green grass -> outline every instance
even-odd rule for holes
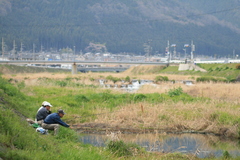
[[[23,94],[19,90],[4,79],[0,78],[0,99],[1,103],[0,108],[0,148],[0,157],[3,159],[24,159],[28,160],[48,159],[85,159],[92,159],[96,160],[107,159],[114,159],[115,156],[131,157],[135,153],[131,149],[135,146],[135,148],[139,148],[136,145],[121,144],[119,154],[116,154],[116,151],[100,148],[93,147],[89,145],[84,145],[78,142],[78,136],[76,132],[68,128],[60,127],[60,130],[57,136],[53,136],[51,132],[47,135],[42,135],[34,130],[35,129],[26,122],[25,118],[30,115],[35,115],[39,106],[35,105],[39,96],[34,96],[30,97]],[[60,96],[61,91],[69,92],[61,97],[61,96],[56,100],[50,98],[50,100],[54,100],[52,104],[65,104],[67,109],[74,111],[75,103],[72,107],[64,103],[68,100],[75,102],[83,101],[87,103],[89,102],[93,103],[98,102],[102,102],[116,99],[115,95],[108,92],[100,93],[95,93],[95,95],[89,94],[90,97],[80,94],[76,94],[76,97],[71,95],[76,92],[61,87],[53,89],[54,88],[43,88],[41,89],[37,88],[41,94],[45,92],[41,90],[51,90],[51,92],[46,92],[46,96],[51,96],[55,97],[57,92]],[[130,95],[117,95],[125,98]],[[137,98],[141,100],[144,96],[141,95]],[[86,109],[83,115],[90,111]],[[94,93],[91,90],[86,93]]]
[[[68,128],[61,127],[58,136],[53,136],[52,134],[44,135],[39,134],[41,133],[36,132],[34,128],[28,124],[26,120],[25,121],[26,115],[30,115],[30,112],[35,113],[37,108],[33,106],[31,102],[35,99],[24,95],[16,88],[0,77],[0,95],[1,99],[0,112],[1,112],[0,117],[0,157],[3,159],[45,159],[106,159],[112,159],[111,156],[99,152],[103,152],[100,148],[96,148],[91,146],[87,146],[82,144],[78,142],[78,136],[76,132]]]
[[[38,108],[37,104],[41,104],[42,102],[46,100],[53,104],[52,110],[55,111],[60,108],[64,109],[67,113],[72,114],[76,114],[82,117],[81,122],[86,122],[92,119],[96,113],[96,109],[103,109],[107,108],[111,111],[115,110],[118,106],[122,106],[127,104],[143,102],[154,104],[162,103],[163,102],[170,101],[175,103],[181,101],[185,103],[189,102],[201,101],[205,101],[206,98],[197,97],[193,97],[183,92],[181,88],[173,89],[166,93],[159,94],[159,93],[142,94],[140,93],[135,94],[127,93],[113,93],[109,90],[100,90],[99,89],[97,93],[95,88],[80,88],[54,87],[32,86],[34,87],[22,89],[24,92],[33,94],[32,98],[36,100],[37,103],[34,105]],[[31,114],[31,118],[35,116],[35,111]]]
[[[127,157],[134,156],[138,154],[142,154],[146,151],[144,149],[135,144],[131,143],[126,143],[120,140],[116,141],[112,141],[112,140],[108,142],[107,143],[106,150],[115,155],[118,157]]]
[[[15,87],[9,82],[0,77],[0,113],[0,157],[4,159],[86,159],[116,159],[113,157],[117,156],[116,151],[106,150],[88,145],[84,145],[78,142],[78,137],[75,131],[68,128],[61,127],[58,136],[53,136],[52,134],[46,135],[42,135],[36,132],[33,128],[29,126],[25,120],[25,117],[34,118],[37,110],[42,102],[46,100],[53,104],[53,112],[62,107],[67,113],[66,117],[63,118],[64,121],[72,115],[78,115],[82,117],[81,122],[86,122],[94,119],[95,109],[98,108],[108,108],[109,110],[113,110],[118,106],[134,103],[145,102],[152,104],[158,104],[162,102],[170,101],[172,103],[182,101],[185,103],[189,103],[197,101],[206,101],[206,98],[194,98],[182,92],[181,88],[173,89],[167,93],[161,94],[156,93],[150,94],[113,93],[109,90],[101,91],[90,86],[79,86],[71,87],[75,85],[70,78],[65,79],[69,84],[62,87],[57,85],[53,86],[36,86],[26,87],[23,82],[18,82]],[[231,115],[217,112],[216,114],[212,115],[212,120],[214,120],[228,124],[239,124],[239,118],[231,118]],[[173,159],[186,159],[188,156],[180,154],[168,154],[157,158],[162,159],[168,158]],[[126,151],[121,156],[125,157],[129,156],[129,159],[147,159],[147,156],[134,157],[125,150],[127,149],[122,149]],[[159,115],[159,120],[168,119],[168,117],[163,115]],[[192,117],[187,116],[191,113],[187,113],[186,118],[191,119]],[[155,155],[146,155],[151,157],[156,158]],[[55,81],[48,79],[54,85]],[[28,96],[22,93],[32,93]]]
[[[240,75],[240,69],[236,69],[236,66],[239,64],[234,63],[230,63],[228,64],[196,64],[207,71],[208,72],[191,71],[187,70],[188,71],[178,71],[178,66],[170,66],[161,70],[160,73],[174,74],[185,75],[189,75],[206,76],[224,77],[228,80],[235,79]]]

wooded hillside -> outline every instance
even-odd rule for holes
[[[151,54],[164,53],[167,45],[167,39],[172,44],[177,44],[177,51],[183,53],[183,44],[190,43],[192,39],[196,45],[196,54],[232,56],[233,49],[240,50],[239,40],[240,32],[240,22],[238,21],[240,14],[240,2],[236,0],[230,2],[216,0],[210,1],[204,0],[200,1],[196,0],[170,0],[166,1],[160,0],[151,0],[147,1],[143,0],[88,0],[23,0],[0,0],[0,37],[3,37],[6,45],[6,50],[11,50],[13,45],[13,40],[16,40],[17,50],[19,50],[21,41],[24,45],[24,50],[31,50],[34,42],[36,46],[35,50],[39,52],[41,44],[45,50],[66,48],[76,46],[76,51],[84,50],[90,42],[106,44],[108,51],[113,53],[126,52],[131,52],[144,55],[144,49],[143,44],[149,42],[153,49]]]

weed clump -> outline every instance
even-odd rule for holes
[[[76,94],[75,99],[78,103],[83,102],[88,102],[89,100],[86,96],[82,95],[77,95]]]
[[[67,86],[67,82],[63,81],[56,81],[56,84],[60,86],[60,87],[64,87]]]
[[[199,77],[195,80],[198,82],[226,82],[229,80],[222,78],[216,78],[208,76],[202,76],[204,77]]]
[[[108,142],[106,148],[107,151],[111,151],[110,152],[118,157],[125,157],[134,156],[141,153],[142,151],[140,147],[136,144],[130,143],[124,143],[122,140],[118,141],[114,141],[112,140]]]
[[[134,100],[135,102],[138,101],[143,101],[146,97],[147,99],[147,96],[143,94],[136,94],[138,95],[134,96]]]
[[[168,95],[171,97],[178,96],[182,94],[183,93],[183,89],[180,87],[172,89],[171,88],[168,92]]]
[[[131,80],[129,76],[127,76],[126,78],[125,76],[125,81],[128,82],[132,81]]]
[[[110,75],[105,78],[108,80],[113,81],[113,83],[117,83],[115,82],[120,81],[120,79],[116,77],[114,77]]]
[[[155,80],[156,84],[158,82],[166,81],[170,81],[169,80],[167,76],[157,76],[156,78],[155,76]]]

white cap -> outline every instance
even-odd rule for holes
[[[46,102],[42,105],[44,106],[48,106],[52,107],[52,105],[48,102]]]
[[[43,107],[44,105],[47,101],[43,101],[42,104]]]

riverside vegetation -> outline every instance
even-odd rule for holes
[[[72,130],[61,127],[60,132],[57,136],[48,135],[44,136],[37,133],[29,126],[25,120],[26,117],[30,118],[34,117],[39,106],[45,99],[55,106],[51,110],[56,111],[60,108],[64,109],[68,114],[63,118],[70,124],[86,123],[103,123],[117,126],[144,129],[169,129],[177,131],[184,131],[189,130],[202,131],[216,134],[227,137],[239,139],[240,135],[240,122],[239,113],[240,105],[238,92],[240,88],[239,83],[220,83],[212,82],[196,84],[193,88],[182,84],[173,84],[164,80],[178,80],[178,78],[193,79],[197,78],[196,73],[189,76],[181,75],[180,76],[163,74],[164,73],[129,74],[130,70],[123,73],[91,73],[72,75],[65,73],[46,73],[30,74],[26,73],[22,74],[3,74],[0,80],[1,107],[0,122],[1,127],[0,136],[0,157],[4,159],[112,159],[119,157],[117,156],[134,159],[199,159],[192,155],[172,154],[154,154],[148,153],[136,146],[119,142],[115,143],[110,141],[106,148],[98,148],[81,144],[78,140],[77,134]],[[102,78],[107,78],[111,80],[110,76],[122,79],[139,79],[147,77],[164,79],[159,85],[160,87],[145,86],[141,88],[135,93],[128,93],[120,91],[116,91],[100,88],[95,80]],[[128,153],[134,147],[138,150],[137,154]],[[225,158],[229,157],[226,151]],[[214,157],[206,159],[216,159]],[[194,72],[189,71],[189,74]]]

